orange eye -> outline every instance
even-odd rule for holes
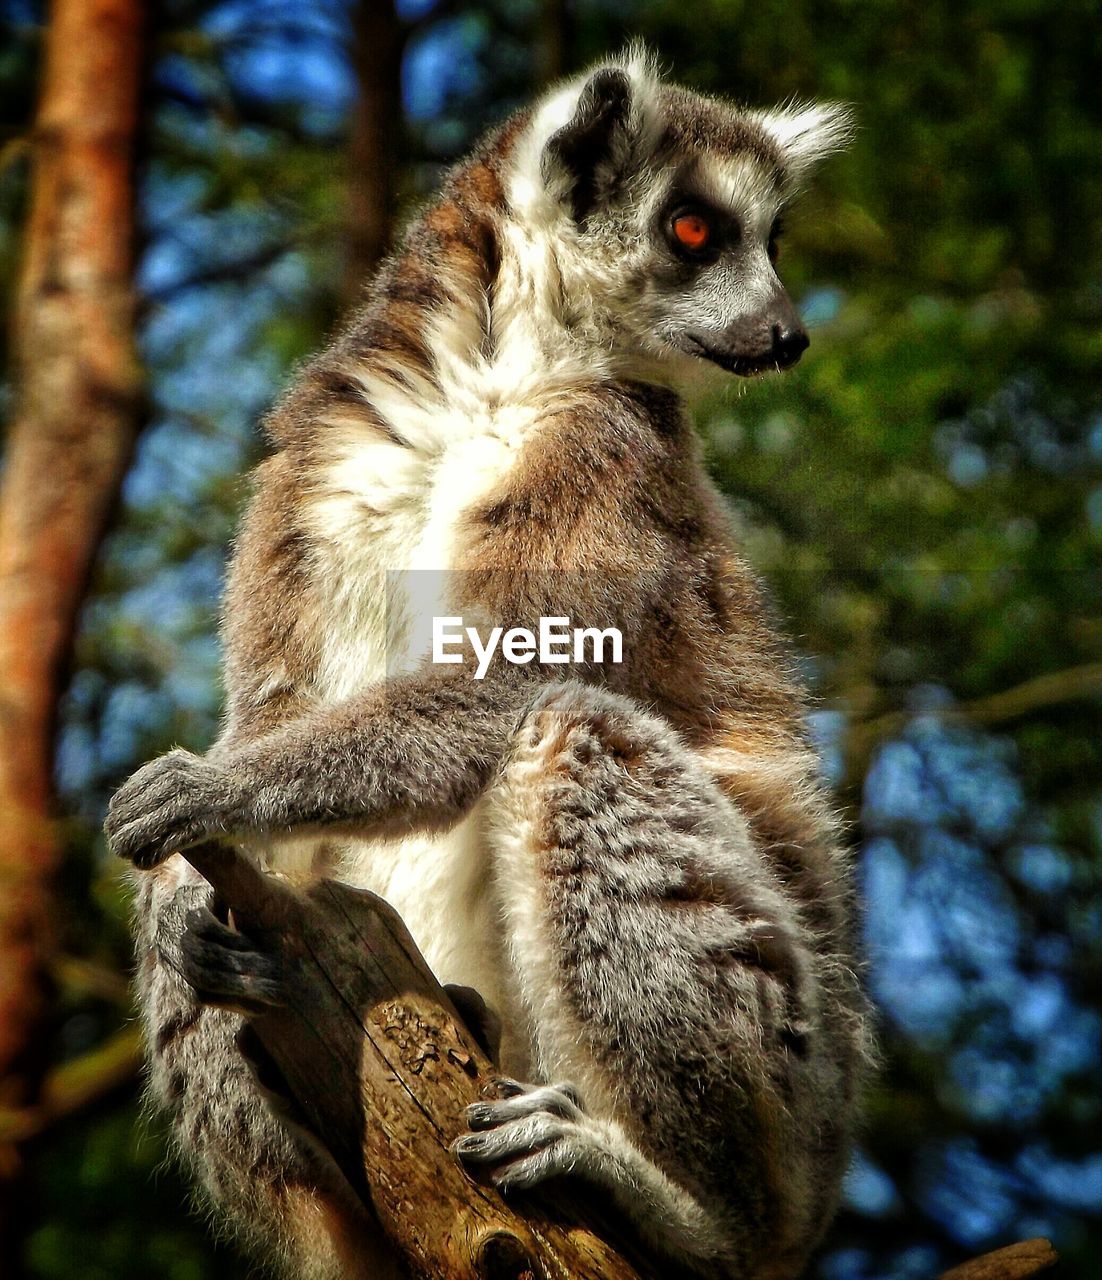
[[[702,215],[694,213],[685,213],[676,217],[672,223],[672,230],[675,237],[682,246],[690,251],[697,252],[707,247],[712,233],[710,224]]]

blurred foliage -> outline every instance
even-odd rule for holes
[[[850,810],[865,896],[870,985],[881,1009],[885,1060],[840,1219],[818,1266],[835,1280],[925,1278],[963,1255],[1031,1234],[1051,1234],[1066,1256],[1065,1276],[1093,1277],[1102,1247],[1102,975],[1100,662],[1102,658],[1102,24],[1089,0],[791,0],[783,6],[731,0],[577,0],[568,7],[572,66],[642,35],[681,81],[764,105],[796,95],[854,102],[861,127],[851,152],[830,162],[790,218],[781,267],[812,328],[813,348],[796,371],[700,411],[709,456],[756,562],[772,583],[820,701],[812,719],[827,768]],[[71,841],[63,888],[67,952],[117,974],[127,965],[126,892],[97,835],[106,794],[129,769],[176,741],[200,749],[214,734],[218,712],[216,609],[223,558],[257,440],[254,424],[280,384],[334,322],[341,283],[345,121],[353,94],[347,0],[177,0],[160,6],[143,201],[143,348],[152,376],[151,418],[87,610],[63,718],[58,767]],[[126,1098],[69,1121],[38,1144],[39,1200],[27,1256],[33,1276],[216,1277],[236,1269],[181,1212],[185,1191],[171,1170],[151,1177],[163,1150]],[[399,0],[406,25],[403,201],[416,201],[481,129],[530,96],[537,67],[538,0]],[[22,148],[36,75],[38,6],[2,0],[0,48],[0,276],[8,278],[17,248],[25,175]],[[56,1059],[75,1059],[125,1023],[125,1005],[78,986],[58,1000]]]

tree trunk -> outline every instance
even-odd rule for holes
[[[59,857],[59,836],[53,821],[53,755],[55,715],[89,572],[130,454],[139,410],[140,380],[133,338],[134,154],[143,59],[142,0],[55,0],[45,43],[42,91],[33,136],[30,206],[13,323],[15,411],[7,435],[4,473],[0,488],[0,1106],[18,1108],[34,1104],[41,1077],[47,999],[45,966],[52,943],[51,879]],[[10,1146],[0,1151],[0,1256],[14,1258],[19,1154]]]
[[[389,248],[393,224],[394,200],[404,122],[401,97],[401,65],[405,32],[392,0],[358,0],[354,13],[353,63],[358,89],[351,122],[349,157],[346,299],[350,304],[358,299],[366,280]]]

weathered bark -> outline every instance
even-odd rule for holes
[[[142,0],[55,0],[44,50],[43,86],[33,133],[30,205],[13,324],[15,411],[7,436],[0,500],[0,1107],[34,1106],[44,1064],[41,1060],[47,995],[45,976],[51,940],[51,879],[59,854],[51,785],[56,708],[88,575],[131,450],[138,413],[140,383],[133,339],[134,159],[142,67],[143,12]],[[0,1149],[0,1256],[15,1257],[9,1245],[19,1154],[10,1146]]]
[[[395,190],[401,152],[403,121],[400,81],[405,32],[392,0],[358,0],[353,17],[353,60],[358,92],[352,113],[349,152],[346,302],[356,301],[368,277],[388,249],[393,226]]]

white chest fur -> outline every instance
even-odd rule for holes
[[[311,509],[316,559],[312,569],[326,605],[325,634],[313,692],[320,701],[344,701],[385,676],[411,669],[427,654],[433,614],[446,613],[447,575],[461,557],[463,515],[500,488],[526,442],[561,394],[505,397],[500,368],[455,360],[443,363],[433,386],[397,382],[381,374],[356,374],[366,398],[401,443],[351,416],[331,422],[330,460],[321,474]],[[399,911],[439,980],[473,986],[502,1014],[507,998],[500,930],[489,886],[490,857],[480,805],[449,832],[385,841],[366,838],[342,842],[332,871],[344,881],[379,893]]]
[[[490,431],[458,434],[429,453],[366,436],[339,442],[339,455],[329,468],[325,487],[312,504],[314,524],[319,537],[315,572],[326,601],[326,627],[314,691],[324,700],[342,700],[387,675],[410,669],[426,652],[432,614],[442,612],[447,591],[446,574],[455,566],[459,525],[464,512],[499,485],[515,459],[516,443]]]
[[[414,668],[429,651],[432,615],[446,613],[447,573],[462,563],[464,516],[500,488],[532,434],[546,427],[599,372],[551,322],[558,274],[546,264],[532,276],[542,259],[532,245],[506,239],[491,317],[481,303],[444,309],[427,322],[424,343],[434,362],[431,377],[406,367],[391,371],[376,364],[347,370],[384,431],[351,412],[325,424],[329,460],[317,477],[310,518],[317,559],[312,569],[326,604],[325,637],[312,692],[321,701],[342,701],[382,678]],[[492,867],[481,804],[460,823],[440,836],[412,835],[400,841],[349,840],[339,852],[335,872],[348,882],[380,893],[398,910],[439,979],[475,986],[508,1022],[508,962],[499,944],[502,933],[489,884]]]
[[[352,447],[331,467],[332,489],[318,500],[317,515],[330,529],[322,571],[328,611],[324,649],[317,676],[317,693],[325,701],[342,701],[385,676],[412,668],[424,656],[423,638],[432,633],[424,618],[443,611],[447,572],[454,562],[457,528],[462,512],[497,484],[510,465],[516,451],[495,434],[466,432],[429,453],[368,439]],[[347,882],[379,893],[400,913],[439,980],[474,986],[499,1008],[502,956],[491,954],[487,941],[498,936],[486,887],[488,856],[477,811],[446,833],[391,841],[353,840],[342,843],[334,872]]]

